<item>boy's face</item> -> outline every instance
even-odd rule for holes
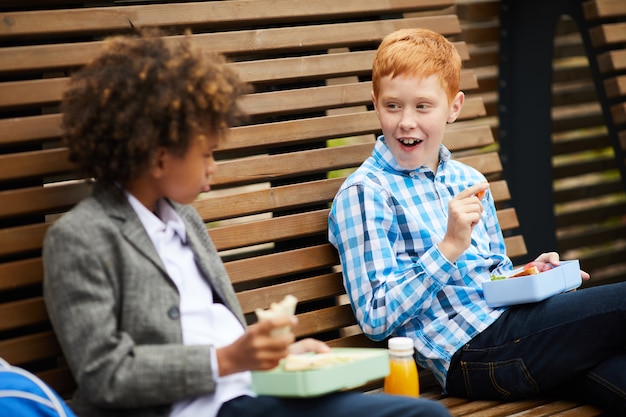
[[[201,192],[208,192],[210,188],[210,177],[215,171],[217,166],[213,156],[216,141],[199,135],[193,139],[186,153],[182,157],[163,149],[160,158],[160,177],[158,184],[161,195],[182,204],[191,204]]]
[[[464,99],[464,94],[460,91],[449,104],[445,90],[441,87],[438,77],[434,75],[424,78],[407,75],[401,75],[393,78],[386,76],[380,79],[378,97],[372,93],[372,98],[388,148],[401,167],[408,170],[413,170],[424,165],[429,166],[435,173],[438,165],[439,148],[442,143],[446,124],[455,120],[460,112]]]

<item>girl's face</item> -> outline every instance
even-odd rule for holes
[[[441,86],[437,75],[432,75],[426,78],[419,78],[408,75],[401,75],[393,78],[387,76],[380,79],[378,96],[372,95],[372,100],[381,125],[382,131],[387,145],[395,159],[402,168],[412,170],[424,165],[436,172],[438,161],[440,144],[442,143],[446,124],[454,121],[460,112],[464,99],[464,94],[460,91],[449,105],[447,94]]]
[[[158,182],[161,195],[181,204],[191,204],[201,192],[209,192],[211,176],[216,170],[217,166],[213,156],[213,151],[216,146],[217,140],[199,134],[192,141],[188,150],[182,157],[162,148],[160,152],[161,176]]]

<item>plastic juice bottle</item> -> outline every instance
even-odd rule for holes
[[[419,397],[419,384],[417,367],[413,357],[414,349],[412,339],[405,337],[396,337],[389,339],[388,343],[390,362],[390,374],[385,378],[384,385],[384,392],[389,394],[410,396],[413,397]]]

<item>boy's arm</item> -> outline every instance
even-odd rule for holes
[[[445,284],[456,267],[443,256],[436,245],[428,242],[421,243],[429,246],[421,256],[410,259],[408,253],[397,253],[397,247],[405,244],[401,239],[398,221],[384,190],[361,185],[353,185],[340,192],[333,203],[329,219],[329,240],[338,249],[341,260],[346,288],[358,320],[364,332],[377,341],[386,338],[398,327],[417,316],[431,305],[434,296]],[[412,239],[419,240],[419,236]]]

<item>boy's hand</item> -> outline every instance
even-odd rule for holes
[[[484,182],[467,188],[461,192],[450,201],[448,208],[448,221],[446,233],[442,241],[438,245],[440,250],[449,261],[454,262],[469,246],[471,242],[471,235],[473,228],[480,220],[483,210],[481,199],[477,194],[482,196],[489,187],[488,183]]]
[[[560,264],[560,255],[556,252],[547,252],[539,255],[533,262],[529,263],[534,265],[542,272],[546,271]],[[581,280],[590,280],[590,275],[586,272],[581,269]]]
[[[230,345],[217,349],[216,353],[219,366],[219,375],[223,376],[238,372],[250,370],[267,370],[276,367],[281,359],[289,353],[290,345],[295,341],[295,336],[291,330],[279,335],[271,335],[273,330],[286,327],[291,328],[297,324],[297,319],[294,315],[285,317],[276,317],[258,322],[248,327],[244,335]]]

